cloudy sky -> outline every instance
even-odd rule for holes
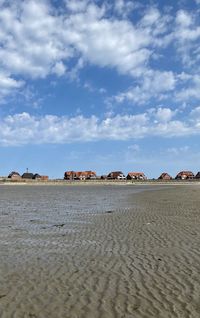
[[[142,170],[150,177],[156,177],[165,170],[173,175],[178,171],[185,169],[197,172],[200,168],[200,6],[200,0],[143,0],[138,1],[130,0],[25,0],[0,0],[0,175],[6,175],[14,169],[22,173],[27,169],[54,177],[62,177],[65,170],[96,170],[98,174],[107,173],[111,170],[134,171]]]

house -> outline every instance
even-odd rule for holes
[[[41,175],[41,181],[48,181],[49,180],[49,176],[43,175]]]
[[[109,179],[122,180],[126,179],[125,175],[120,171],[113,171],[115,172],[111,172],[107,175],[107,179]]]
[[[40,175],[37,173],[35,175],[34,173],[33,179],[35,180],[48,181],[49,177],[48,176]]]
[[[22,175],[22,179],[33,179],[34,175],[35,174],[27,172]]]
[[[196,179],[200,179],[200,173],[199,171],[195,177]]]
[[[18,172],[12,171],[8,176],[9,179],[16,180],[20,180],[21,178],[20,174]]]
[[[101,175],[100,179],[102,180],[106,180],[107,179],[107,175]]]
[[[172,180],[172,177],[167,173],[165,172],[161,174],[158,179],[163,180]]]
[[[41,180],[41,176],[40,175],[36,173],[35,175],[34,173],[33,179],[37,180]]]
[[[96,172],[92,171],[66,171],[64,174],[64,179],[67,180],[93,180],[97,178],[96,176]]]
[[[85,171],[87,175],[87,179],[94,180],[97,178],[96,173],[97,172],[91,171]]]
[[[74,180],[75,178],[75,176],[76,172],[74,171],[66,171],[64,174],[64,179],[67,180]]]
[[[183,180],[190,179],[194,179],[194,174],[190,171],[182,171],[180,172],[179,172],[175,178],[176,179]]]
[[[147,178],[143,172],[129,172],[127,176],[127,180],[146,180]]]

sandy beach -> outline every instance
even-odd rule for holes
[[[185,185],[114,186],[110,185],[66,187],[32,186],[0,186],[0,318],[6,318],[152,318],[196,318],[200,317],[200,186],[197,184]]]

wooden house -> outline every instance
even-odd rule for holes
[[[147,178],[143,172],[129,172],[127,176],[127,180],[146,180]]]
[[[126,179],[125,175],[120,171],[113,171],[115,172],[111,172],[107,175],[107,179],[123,180]]]
[[[182,171],[180,172],[179,172],[175,178],[176,179],[183,180],[190,179],[194,179],[194,174],[190,171]]]
[[[172,177],[167,173],[165,172],[161,174],[158,179],[161,180],[172,180]]]

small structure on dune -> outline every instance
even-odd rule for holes
[[[158,179],[161,180],[172,180],[172,177],[167,173],[165,172],[161,174]]]
[[[196,179],[200,179],[200,173],[199,171],[195,177]]]
[[[18,172],[14,171],[12,171],[8,176],[9,179],[14,180],[20,180],[21,178],[20,174]]]
[[[22,175],[22,179],[33,179],[34,175],[35,174],[27,172],[23,174]]]
[[[175,178],[175,179],[179,180],[194,179],[194,174],[190,171],[183,171],[179,172]]]
[[[143,172],[129,172],[127,176],[127,180],[147,180],[147,178]]]
[[[64,179],[67,180],[95,180],[97,178],[96,173],[97,172],[91,171],[66,171],[64,174]]]
[[[107,179],[120,180],[125,180],[126,178],[124,174],[122,173],[124,172],[118,171],[113,171],[115,172],[111,172],[107,175]]]

